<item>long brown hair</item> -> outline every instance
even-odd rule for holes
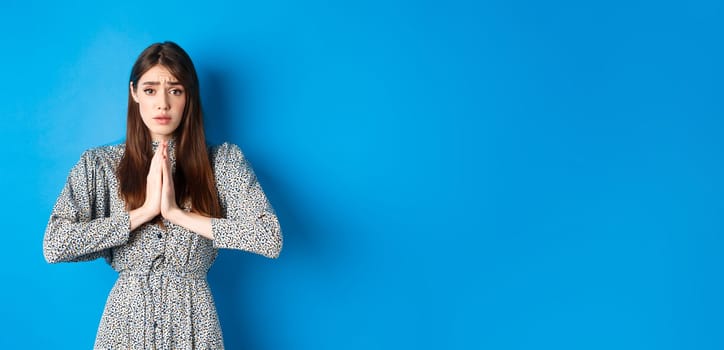
[[[190,203],[193,211],[209,217],[220,217],[221,211],[207,149],[204,130],[198,78],[192,62],[187,53],[177,44],[168,41],[151,45],[141,53],[132,68],[130,78],[134,91],[138,88],[138,81],[143,74],[156,65],[164,66],[185,88],[186,103],[181,122],[174,134],[176,142],[176,170],[174,176],[174,186],[177,204]],[[139,108],[129,91],[128,100],[127,129],[124,154],[117,169],[117,174],[120,184],[120,194],[125,201],[127,211],[141,207],[145,201],[147,176],[153,155],[152,140],[149,131],[142,120]]]

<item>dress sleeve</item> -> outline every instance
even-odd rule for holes
[[[219,146],[214,157],[214,167],[216,182],[222,209],[223,218],[215,218],[211,219],[214,247],[219,248],[239,249],[259,254],[271,258],[278,258],[282,247],[282,235],[277,216],[261,187],[253,170],[237,145],[225,143]]]
[[[130,233],[130,220],[127,212],[110,215],[110,208],[109,197],[105,174],[98,163],[93,151],[89,150],[84,153],[78,163],[73,167],[63,188],[55,204],[46,229],[43,244],[43,250],[45,258],[49,263],[92,260],[101,257],[111,260],[109,248],[127,243]]]

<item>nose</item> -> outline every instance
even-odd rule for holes
[[[158,100],[157,110],[165,111],[169,110],[170,107],[168,95],[164,93],[165,94],[161,94],[161,96]]]

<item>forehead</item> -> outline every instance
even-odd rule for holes
[[[170,72],[167,68],[161,65],[156,65],[151,68],[141,76],[139,80],[141,83],[148,82],[161,82],[159,83],[168,82],[176,82],[178,81]]]

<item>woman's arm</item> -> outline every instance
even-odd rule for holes
[[[108,257],[108,248],[123,244],[127,241],[130,234],[130,222],[128,213],[123,212],[111,215],[106,196],[106,180],[103,172],[99,170],[93,151],[86,151],[76,165],[72,169],[64,187],[56,202],[46,228],[43,245],[44,258],[49,262],[92,260],[101,256]]]
[[[215,247],[243,250],[259,254],[271,258],[277,258],[280,253],[283,241],[280,227],[277,216],[262,189],[251,167],[237,145],[223,143],[212,154],[216,183],[222,208],[222,218],[208,218],[192,212],[187,212],[177,208],[169,213],[168,220],[212,240]]]
[[[214,239],[211,222],[211,218],[192,212],[188,212],[178,208],[177,208],[167,213],[166,219],[175,224],[181,226],[206,238],[214,241]]]

